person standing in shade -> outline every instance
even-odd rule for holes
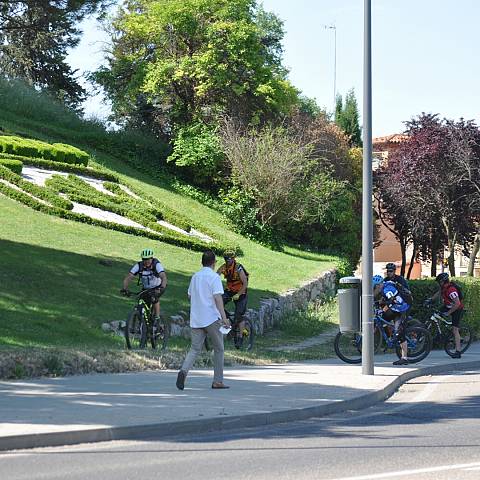
[[[230,323],[225,314],[222,296],[224,292],[220,276],[215,272],[216,258],[213,251],[207,249],[202,256],[202,269],[193,275],[188,290],[188,295],[191,303],[190,314],[190,322],[192,343],[189,351],[177,376],[176,386],[179,390],[183,390],[187,374],[192,367],[196,358],[201,352],[206,336],[210,337],[214,352],[214,375],[212,389],[223,389],[230,388],[223,383],[224,351],[223,336],[219,329],[222,325],[229,327]]]

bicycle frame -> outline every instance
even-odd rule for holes
[[[399,343],[395,336],[396,329],[395,328],[395,322],[385,320],[380,314],[376,314],[374,318],[374,324],[376,328],[378,328],[381,334],[387,348],[391,349],[396,347]],[[392,327],[392,335],[388,336],[385,330],[385,327]],[[411,346],[410,343],[410,339],[406,337],[407,346]],[[405,323],[406,323],[408,319],[405,319]],[[406,325],[403,327],[406,328]]]

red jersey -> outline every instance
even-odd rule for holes
[[[460,302],[460,308],[463,309],[464,307],[463,303],[461,302],[459,297],[459,293],[456,287],[452,283],[448,282],[443,285],[441,291],[442,300],[444,304],[447,308],[451,308],[454,303],[456,298],[458,298]]]

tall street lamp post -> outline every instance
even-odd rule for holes
[[[372,114],[371,41],[371,0],[364,0],[364,62],[363,107],[363,180],[362,203],[362,300],[361,304],[362,326],[362,375],[374,375],[373,322],[373,287],[372,283],[373,269],[373,235],[372,194]]]
[[[333,25],[324,25],[324,29],[329,29],[334,31],[334,75],[333,96],[333,113],[335,116],[336,104],[336,73],[337,53],[336,55],[337,47],[337,46],[336,26],[331,24]]]

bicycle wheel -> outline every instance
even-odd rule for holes
[[[247,319],[244,320],[244,325],[242,331],[242,345],[244,349],[248,351],[252,349],[253,348],[254,336],[254,331],[251,322]]]
[[[351,364],[357,364],[361,363],[362,357],[361,349],[362,339],[362,334],[355,332],[340,332],[335,336],[334,345],[335,352],[340,359],[345,362]]]
[[[126,324],[125,333],[126,344],[128,349],[133,349],[144,348],[146,344],[147,332],[145,319],[136,308],[129,314]]]
[[[405,336],[407,343],[407,357],[410,363],[416,363],[427,357],[431,350],[432,346],[431,334],[425,328],[413,326],[415,327],[406,327]],[[398,343],[395,348],[398,358],[401,358],[401,348]]]
[[[460,339],[460,344],[461,348],[460,352],[463,353],[468,349],[472,341],[472,334],[471,330],[469,326],[465,324],[459,327]],[[454,335],[451,329],[447,335],[444,346],[445,352],[450,356],[455,353],[456,349],[455,344],[455,340]]]
[[[413,318],[411,318],[407,319],[406,327],[417,327],[426,328],[424,324],[420,321]]]

